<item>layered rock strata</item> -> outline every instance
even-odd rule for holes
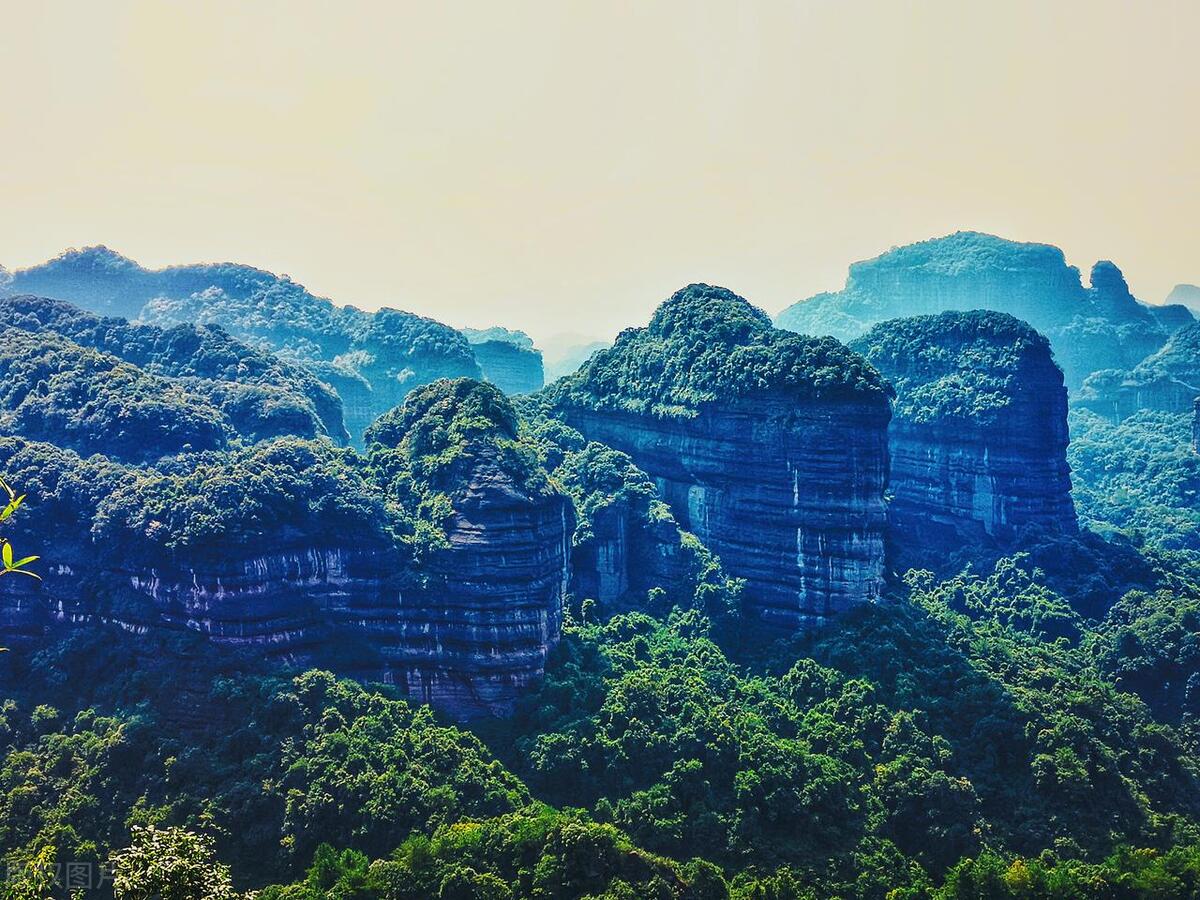
[[[1006,543],[1024,526],[1034,523],[1071,533],[1077,530],[1068,463],[1067,392],[1047,340],[1027,324],[1003,313],[976,311],[895,320],[877,325],[863,337],[850,343],[891,381],[897,393],[889,436],[891,467],[889,518],[894,532],[908,543],[950,552],[968,543]]]
[[[427,405],[401,429],[422,431],[413,445],[373,448],[372,462],[397,477],[377,475],[362,459],[323,442],[277,441],[227,454],[175,459],[168,470],[130,469],[97,456],[87,459],[49,445],[0,438],[0,469],[37,500],[38,527],[8,532],[17,547],[41,554],[43,580],[0,578],[0,645],[30,649],[68,627],[107,626],[150,637],[195,634],[253,665],[328,666],[339,672],[399,684],[415,698],[462,717],[504,712],[543,672],[547,655],[558,639],[569,580],[574,513],[571,502],[518,445],[511,406],[494,387],[473,382],[461,392],[486,394],[478,407],[442,382],[416,394]],[[432,448],[421,439],[478,427],[488,414],[496,417],[495,435],[473,436],[460,446]]]
[[[557,415],[588,438],[624,451],[652,478],[680,524],[717,553],[730,573],[747,580],[747,608],[765,621],[787,627],[816,623],[837,612],[878,597],[883,573],[884,486],[886,478],[887,387],[877,373],[838,343],[787,335],[772,328],[764,314],[726,289],[692,284],[661,305],[648,328],[626,330],[611,349],[599,352],[577,373],[557,383],[551,396]]]
[[[446,528],[449,548],[430,561],[430,585],[421,595],[428,598],[421,615],[400,624],[395,643],[384,648],[388,669],[415,698],[466,714],[482,711],[501,714],[542,675],[549,650],[557,643],[570,576],[569,560],[574,514],[567,497],[558,493],[532,497],[493,462],[483,462],[474,470],[463,494],[455,499],[452,517]]]

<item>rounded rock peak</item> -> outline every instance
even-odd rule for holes
[[[1128,293],[1128,284],[1120,268],[1110,260],[1100,260],[1093,265],[1089,278],[1090,286],[1096,290]]]

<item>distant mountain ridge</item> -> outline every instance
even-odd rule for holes
[[[979,232],[963,231],[893,249],[877,257],[851,264],[843,290],[820,294],[787,307],[775,319],[780,328],[815,335],[830,335],[845,341],[862,335],[870,326],[890,319],[955,310],[988,309],[1008,313],[1029,323],[1048,336],[1070,387],[1078,386],[1088,374],[1102,368],[1130,368],[1165,344],[1172,331],[1191,318],[1181,307],[1151,307],[1133,297],[1119,268],[1110,261],[1098,261],[1091,271],[1088,288],[1084,286],[1079,269],[1068,264],[1061,249],[1047,244],[1018,242]]]

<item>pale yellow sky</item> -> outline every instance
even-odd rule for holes
[[[40,261],[70,246],[104,243],[146,264],[231,260],[289,273],[315,292],[372,309],[386,303],[461,325],[505,324],[542,337],[560,331],[603,333],[645,321],[653,305],[683,283],[700,280],[726,284],[772,312],[815,291],[839,287],[849,262],[910,241],[966,228],[1059,244],[1085,272],[1097,257],[1114,258],[1144,300],[1161,301],[1175,281],[1200,282],[1200,12],[1197,0],[1129,2],[629,2],[332,3],[0,2],[0,261],[11,269]]]

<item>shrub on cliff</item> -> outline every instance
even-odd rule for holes
[[[553,490],[544,469],[540,466],[533,446],[519,435],[517,415],[510,400],[494,385],[466,378],[441,380],[414,390],[403,403],[375,421],[365,433],[373,462],[382,462],[400,452],[423,489],[451,494],[465,489],[471,469],[483,461],[512,479],[515,486],[528,495],[543,495]]]
[[[1048,340],[1024,322],[1008,314],[984,310],[976,310],[890,320],[877,325],[849,345],[887,376],[896,389],[896,416],[916,424],[943,422],[985,425],[995,421],[998,415],[1012,404],[1022,375],[1039,369],[1051,378],[1055,376]]]
[[[1072,438],[1067,457],[1073,472],[1074,495],[1081,524],[1103,532],[1119,531],[1131,537],[1136,543],[1200,555],[1200,456],[1192,451],[1190,415],[1142,410],[1116,425],[1087,410],[1073,409],[1070,413]]]
[[[400,511],[387,507],[353,451],[338,449],[325,442],[281,439],[227,454],[208,454],[191,457],[173,466],[137,473],[117,485],[98,505],[93,533],[98,541],[125,548],[131,554],[173,553],[215,559],[228,556],[233,545],[258,553],[280,548],[310,547],[343,542],[352,534],[356,543],[388,544],[395,536],[412,530]]]
[[[596,352],[578,371],[547,388],[553,403],[643,413],[664,417],[692,418],[708,402],[777,391],[797,401],[839,398],[881,399],[891,390],[881,376],[859,356],[834,340],[809,338],[773,329],[769,316],[729,290],[696,283],[677,292],[657,309],[647,328],[625,330],[611,348]]]

